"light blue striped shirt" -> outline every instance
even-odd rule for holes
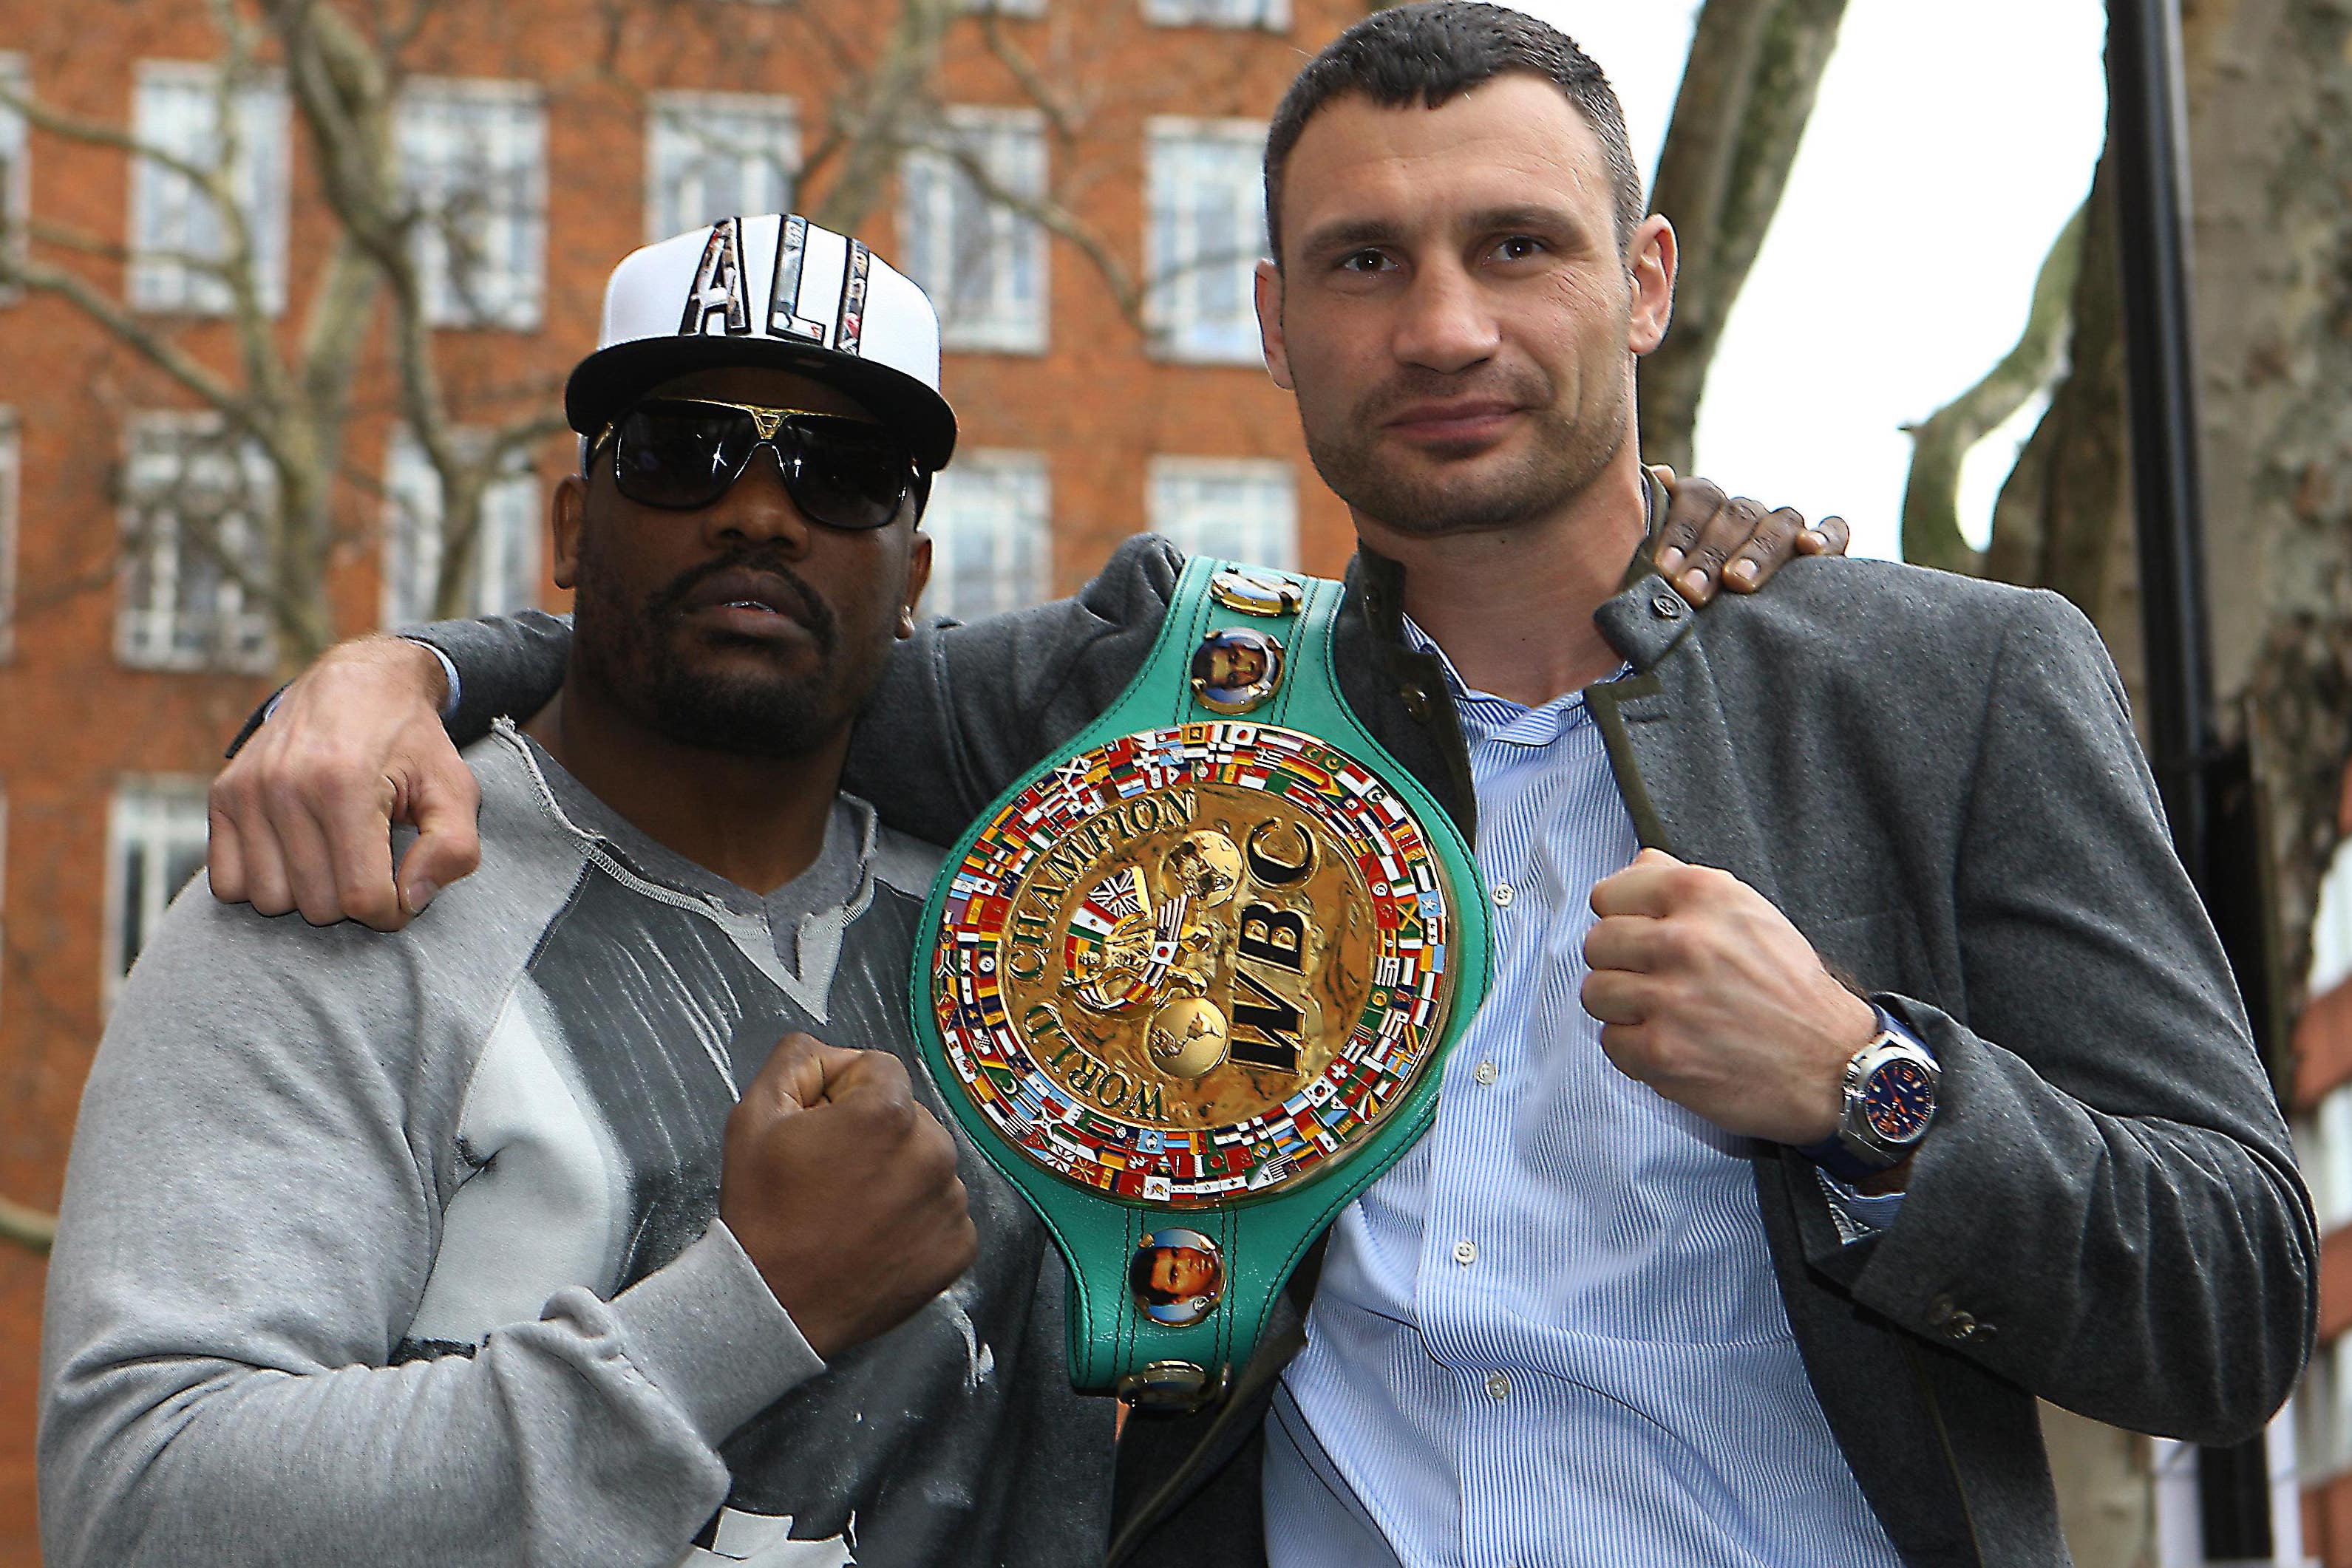
[[[1758,1207],[1748,1145],[1616,1071],[1580,999],[1591,888],[1637,854],[1637,840],[1580,694],[1534,708],[1464,688],[1449,664],[1479,802],[1476,857],[1494,894],[1496,972],[1490,998],[1447,1062],[1433,1130],[1337,1222],[1301,1353],[1286,1374],[1268,1427],[1265,1512],[1270,1568],[1350,1568],[1398,1561],[1416,1568],[1538,1568],[1816,1563],[1894,1568],[1900,1561],[1856,1483],[1811,1390],[1784,1312]],[[1898,1198],[1848,1201],[1847,1215],[1864,1225],[1888,1223]]]

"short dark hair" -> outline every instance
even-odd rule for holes
[[[1282,99],[1269,126],[1264,168],[1268,238],[1276,261],[1280,264],[1280,203],[1285,165],[1307,121],[1332,99],[1359,93],[1383,108],[1403,108],[1415,102],[1431,110],[1508,71],[1525,71],[1553,82],[1592,128],[1603,149],[1613,187],[1615,225],[1620,249],[1630,246],[1647,207],[1619,99],[1598,65],[1571,39],[1538,19],[1502,5],[1465,0],[1427,0],[1381,10],[1352,26],[1322,50],[1298,75]]]

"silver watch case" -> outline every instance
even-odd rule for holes
[[[1908,1137],[1894,1141],[1882,1136],[1871,1124],[1864,1090],[1874,1073],[1889,1062],[1905,1060],[1917,1065],[1926,1075],[1932,1092],[1940,1085],[1940,1068],[1932,1055],[1916,1044],[1890,1030],[1883,1030],[1849,1060],[1843,1075],[1843,1107],[1838,1130],[1838,1140],[1860,1159],[1891,1166],[1909,1155],[1924,1137],[1934,1121],[1934,1110]]]

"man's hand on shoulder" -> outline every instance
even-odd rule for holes
[[[1685,863],[1657,850],[1643,850],[1631,866],[1596,883],[1590,903],[1599,918],[1582,945],[1591,971],[1580,990],[1585,1009],[1602,1024],[1601,1045],[1617,1068],[1726,1131],[1804,1147],[1833,1135],[1843,1109],[1842,1075],[1847,1062],[1878,1030],[1874,1009],[1832,977],[1804,936],[1764,896],[1727,872]]]
[[[796,1032],[777,1046],[730,1115],[726,1127],[719,1215],[816,1354],[824,1359],[896,1327],[955,1281],[977,1257],[977,1239],[951,1137],[935,1116],[915,1101],[905,1064],[889,1051],[841,1050]]]
[[[479,862],[478,784],[444,730],[438,712],[446,680],[430,650],[396,638],[369,638],[332,648],[285,691],[274,714],[254,734],[211,786],[208,869],[214,895],[226,902],[248,902],[263,915],[278,915],[297,909],[314,925],[353,918],[383,932],[400,929],[440,888],[472,873]],[[394,871],[389,847],[393,823],[414,823],[420,834]]]
[[[1653,559],[1657,568],[1692,603],[1705,605],[1713,596],[1719,583],[1741,593],[1756,591],[1790,559],[1799,555],[1844,555],[1850,540],[1850,528],[1843,518],[1831,516],[1813,525],[1792,508],[1769,509],[1747,497],[1731,497],[1712,482],[1699,477],[1678,478],[1669,467],[1653,468],[1669,495],[1668,515],[1659,530]]]

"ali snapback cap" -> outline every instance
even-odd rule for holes
[[[588,439],[658,382],[697,369],[737,364],[799,372],[849,394],[906,438],[919,465],[932,472],[948,464],[957,437],[954,413],[940,392],[940,334],[937,315],[922,290],[855,239],[824,228],[795,214],[739,216],[638,249],[619,263],[607,284],[597,350],[578,363],[565,385],[565,411],[572,428]]]

